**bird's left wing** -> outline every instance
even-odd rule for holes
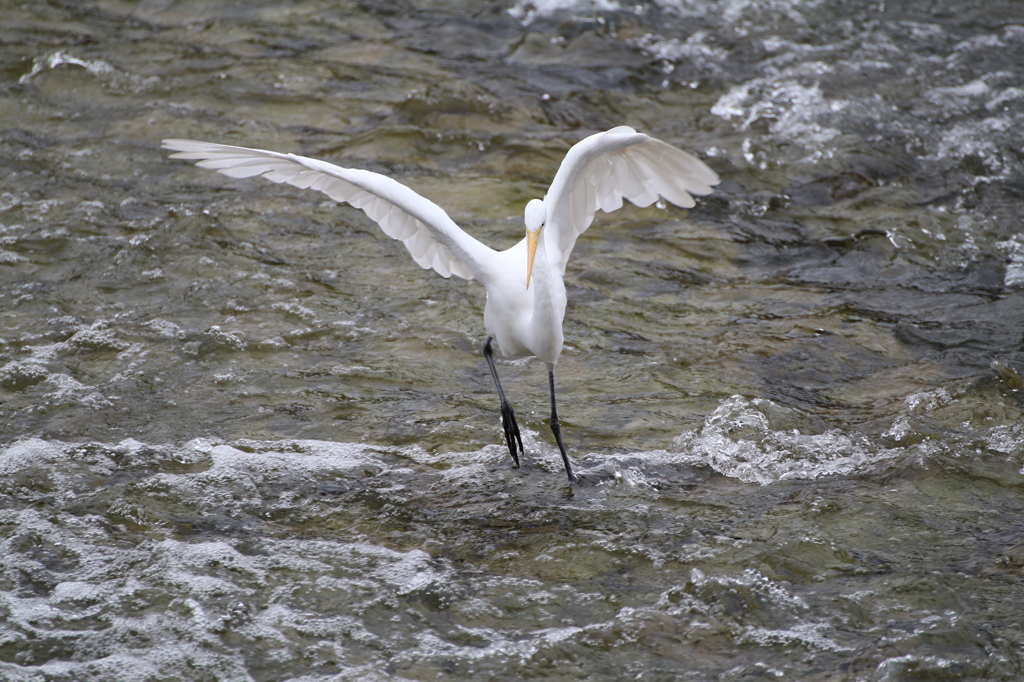
[[[365,170],[343,168],[326,162],[291,154],[188,140],[165,139],[162,147],[177,152],[170,157],[198,161],[197,165],[236,178],[261,176],[271,181],[321,191],[337,201],[348,203],[364,212],[381,227],[386,234],[403,242],[416,262],[425,269],[433,269],[445,278],[453,274],[469,280],[484,274],[480,266],[494,251],[460,229],[440,207],[399,182],[385,176]]]
[[[561,267],[563,272],[576,239],[591,225],[597,208],[609,213],[622,207],[624,198],[641,207],[649,206],[661,197],[680,207],[690,208],[696,205],[692,195],[707,195],[719,181],[718,175],[699,159],[668,144],[625,126],[621,126],[588,137],[573,146],[566,155],[544,199],[547,218],[546,230],[555,230],[556,243],[561,253]]]

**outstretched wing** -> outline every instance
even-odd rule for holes
[[[394,239],[402,241],[416,262],[425,269],[432,269],[447,279],[452,273],[467,280],[482,275],[481,265],[494,251],[461,230],[440,207],[393,179],[365,170],[343,168],[326,162],[291,154],[188,140],[165,139],[162,147],[177,152],[170,157],[198,161],[197,165],[236,178],[260,176],[277,183],[286,183],[302,189],[308,188],[320,191],[340,202],[346,202],[360,209]]]
[[[544,199],[547,218],[546,231],[552,230],[561,254],[561,267],[563,271],[576,239],[591,225],[597,208],[609,213],[622,207],[624,198],[641,207],[649,206],[661,197],[680,207],[691,208],[696,204],[692,195],[707,195],[719,181],[717,174],[697,158],[670,145],[623,125],[585,138],[570,149],[562,163]]]

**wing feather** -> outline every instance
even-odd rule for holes
[[[680,207],[691,208],[696,204],[693,195],[707,195],[719,181],[717,174],[697,158],[666,143],[637,132],[625,125],[586,138],[572,147],[560,167],[544,200],[547,214],[546,232],[553,233],[561,258],[561,266],[563,271],[576,240],[592,223],[596,210],[610,212],[622,207],[624,198],[641,207],[653,204],[660,197]]]
[[[337,201],[349,204],[364,211],[390,237],[402,241],[417,264],[426,269],[432,269],[446,278],[453,274],[464,279],[485,278],[489,275],[484,264],[493,256],[494,251],[460,229],[441,208],[395,180],[369,171],[343,168],[326,162],[291,154],[187,140],[163,139],[163,148],[174,151],[173,158],[197,161],[198,166],[216,171],[233,178],[263,177],[271,181],[321,191]]]
[[[612,163],[605,158],[600,157],[593,162],[600,165],[601,169],[594,169],[600,171],[598,181],[598,206],[602,211],[611,212],[622,207],[623,203],[622,195],[615,188],[615,184],[609,171]]]

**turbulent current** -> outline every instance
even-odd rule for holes
[[[811,682],[1014,681],[1024,678],[1024,62],[1024,7],[1016,0],[773,0],[254,2],[58,0],[3,4],[0,20],[0,679],[14,682],[130,680],[799,680]],[[522,239],[525,202],[542,196],[568,147],[594,131],[626,124],[700,156],[723,180],[691,210],[655,206],[600,213],[568,261],[565,348],[556,370],[563,437],[585,485],[568,487],[548,425],[546,371],[538,360],[499,360],[498,369],[524,432],[525,463],[515,470],[503,441],[497,398],[483,355],[483,287],[423,270],[360,212],[308,191],[219,175],[167,157],[161,138],[188,138],[302,154],[391,175],[439,204],[468,232],[498,249]]]

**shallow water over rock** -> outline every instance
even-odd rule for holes
[[[0,148],[6,168],[0,212],[0,678],[16,680],[300,679],[1015,680],[1022,677],[1024,513],[1024,239],[1021,235],[1024,12],[1014,3],[772,1],[269,3],[125,2],[23,4],[5,11],[0,78]],[[485,243],[504,248],[521,238],[524,203],[542,195],[569,145],[597,129],[628,124],[700,155],[724,180],[692,210],[629,207],[597,218],[569,260],[566,347],[557,369],[564,436],[586,485],[568,489],[548,428],[545,368],[535,360],[499,361],[503,382],[523,426],[528,458],[512,470],[485,361],[481,358],[483,288],[425,272],[361,213],[289,187],[226,178],[167,158],[158,141],[173,136],[300,153],[394,176],[436,202]]]

